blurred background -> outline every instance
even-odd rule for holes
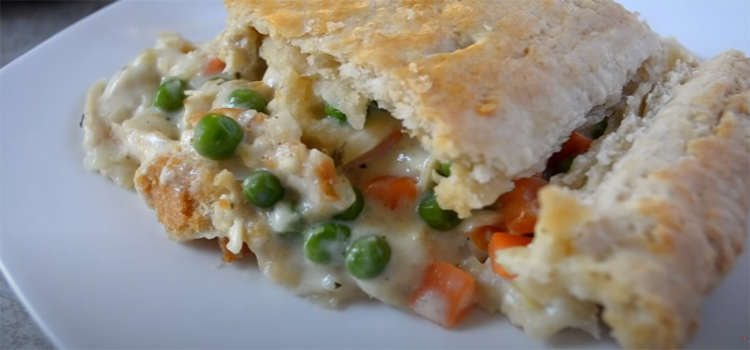
[[[97,1],[11,1],[1,0],[0,5],[0,65],[3,66],[43,41],[65,28],[97,10],[109,5],[112,1],[101,0]]]
[[[8,1],[2,0],[0,4],[0,67],[4,66],[45,40],[90,14],[112,3],[114,1]],[[0,276],[0,349],[53,349],[53,347],[29,316],[11,290],[4,276]]]

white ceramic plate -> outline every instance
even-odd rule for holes
[[[378,303],[361,303],[340,311],[322,310],[266,280],[251,263],[220,266],[217,247],[169,242],[154,215],[133,192],[122,190],[96,174],[86,172],[82,166],[81,131],[78,126],[86,89],[97,80],[112,76],[117,70],[146,47],[151,46],[158,31],[176,31],[193,40],[208,40],[222,30],[226,14],[220,2],[135,1],[115,4],[65,30],[0,71],[0,223],[0,267],[21,300],[50,339],[58,348],[415,348],[614,348],[612,340],[595,341],[580,333],[569,332],[546,341],[532,341],[503,317],[491,318],[477,310],[457,330],[445,331],[415,316]],[[657,2],[627,2],[626,7],[640,11],[657,32],[675,36],[705,58],[731,47],[750,52],[750,2]],[[705,302],[702,327],[690,348],[748,348],[749,324],[748,254],[744,254],[731,273]]]

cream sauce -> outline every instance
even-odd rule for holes
[[[121,186],[130,187],[137,169],[146,166],[159,155],[180,152],[199,162],[223,169],[209,183],[196,181],[190,184],[189,193],[197,193],[206,188],[221,189],[211,206],[214,231],[198,233],[193,237],[229,237],[228,250],[236,255],[246,243],[255,254],[261,271],[273,280],[325,307],[332,307],[368,296],[403,309],[417,308],[421,314],[439,313],[445,302],[439,298],[428,298],[410,306],[411,296],[419,285],[426,267],[435,260],[441,260],[462,268],[477,279],[479,292],[478,306],[490,311],[505,311],[517,323],[543,334],[567,325],[586,329],[590,326],[576,310],[576,301],[564,300],[546,308],[539,307],[477,260],[485,258],[470,242],[468,234],[477,227],[500,222],[499,212],[492,210],[477,210],[452,231],[438,232],[426,226],[415,210],[420,198],[434,186],[436,163],[414,138],[397,135],[401,124],[382,110],[373,111],[360,131],[313,113],[322,102],[321,98],[309,95],[310,89],[288,83],[292,73],[270,66],[260,82],[232,78],[235,74],[246,76],[257,69],[247,66],[254,58],[236,50],[247,49],[255,34],[237,28],[224,33],[222,41],[197,46],[173,34],[160,37],[155,48],[148,49],[106,83],[97,83],[89,92],[84,123],[87,168],[110,178]],[[304,237],[295,234],[316,223],[331,220],[332,216],[345,210],[355,201],[353,188],[365,189],[374,178],[385,175],[411,177],[418,183],[419,198],[394,210],[366,197],[364,212],[354,222],[341,222],[352,229],[349,241],[334,243],[327,248],[336,253],[332,263],[319,265],[306,258],[303,248]],[[245,137],[233,158],[218,162],[202,158],[192,150],[193,128],[199,117],[216,110],[237,120],[245,131]],[[368,235],[384,236],[391,248],[391,259],[383,272],[372,279],[363,280],[352,277],[343,266],[343,255],[348,243]],[[286,187],[287,196],[272,209],[256,208],[246,202],[241,192],[241,181],[254,169],[267,169],[276,175]],[[183,109],[174,113],[165,113],[150,107],[154,92],[162,80],[169,77],[178,77],[190,82]],[[268,111],[226,110],[229,94],[240,88],[253,89],[270,101]],[[230,61],[224,72],[208,75],[203,73],[206,62],[217,55]],[[179,176],[165,166],[159,176],[160,185],[167,186]],[[291,104],[293,91],[307,91],[301,103]]]

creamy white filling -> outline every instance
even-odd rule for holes
[[[427,266],[436,259],[459,265],[478,280],[478,305],[488,310],[506,312],[513,322],[523,326],[533,335],[546,335],[568,326],[579,327],[595,333],[596,329],[582,305],[571,299],[562,299],[545,306],[538,305],[478,261],[467,235],[476,227],[500,222],[500,212],[480,209],[451,232],[437,232],[426,227],[414,209],[420,198],[394,211],[367,197],[364,211],[356,221],[345,223],[353,232],[348,242],[328,242],[324,248],[333,253],[332,264],[316,264],[305,257],[301,239],[281,238],[278,233],[301,230],[300,225],[325,221],[348,208],[354,201],[353,187],[365,190],[374,178],[385,175],[410,177],[416,181],[420,196],[434,185],[436,163],[415,139],[397,135],[401,124],[383,111],[374,112],[359,131],[326,118],[310,121],[309,114],[316,102],[305,97],[306,109],[278,102],[295,100],[287,93],[297,91],[284,85],[290,74],[269,66],[261,81],[231,80],[208,81],[202,70],[208,59],[216,56],[215,42],[186,52],[192,44],[176,36],[163,36],[154,49],[148,49],[107,83],[93,86],[86,101],[86,165],[124,186],[130,186],[137,167],[159,156],[192,149],[193,129],[197,117],[226,106],[230,94],[236,89],[248,88],[271,100],[265,115],[257,111],[223,112],[238,120],[247,133],[234,159],[210,164],[223,169],[210,184],[194,181],[187,190],[196,194],[205,186],[219,186],[224,193],[213,203],[214,213],[211,219],[216,230],[196,234],[195,238],[229,237],[227,249],[237,255],[246,242],[255,253],[262,271],[275,281],[328,307],[366,295],[392,305],[409,309],[441,325],[447,325],[448,302],[440,292],[429,290],[411,303],[411,299]],[[343,266],[343,255],[349,242],[368,235],[384,236],[391,248],[391,260],[383,272],[375,278],[364,280],[353,278]],[[268,169],[280,178],[290,195],[270,210],[261,210],[246,204],[240,191],[241,181],[251,170]],[[151,108],[151,99],[160,82],[167,77],[179,77],[188,81],[192,90],[186,92],[185,109],[176,113],[164,113]],[[246,47],[251,40],[242,40],[243,30],[237,29],[225,35],[225,41],[233,47]],[[227,67],[249,73],[243,66],[252,58],[236,52]],[[174,169],[163,167],[158,177],[160,185],[168,186],[177,176]],[[486,169],[476,168],[471,175],[481,182],[489,181]],[[459,309],[467,308],[475,301],[466,295],[458,304]],[[333,177],[321,175],[326,168],[334,169]],[[228,200],[229,208],[218,205]]]
[[[268,223],[270,228],[275,232],[285,232],[294,229],[294,225],[301,219],[300,215],[292,210],[291,205],[284,203],[278,203],[273,209],[268,217]]]

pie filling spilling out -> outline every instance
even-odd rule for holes
[[[501,2],[405,1],[394,7],[377,1],[346,1],[327,9],[324,2],[305,2],[309,12],[300,13],[303,1],[228,1],[229,25],[215,40],[198,44],[166,33],[107,82],[96,83],[88,92],[83,123],[86,167],[137,193],[155,212],[171,240],[215,239],[225,263],[253,255],[265,276],[327,309],[369,297],[412,312],[450,329],[475,307],[504,314],[533,337],[546,337],[569,327],[600,337],[600,317],[610,326],[616,339],[625,347],[682,347],[696,327],[703,297],[731,267],[746,238],[748,148],[750,63],[741,53],[729,51],[703,64],[673,40],[662,39],[615,3],[561,3],[546,7],[543,2]],[[715,213],[711,208],[718,205],[737,209]]]

